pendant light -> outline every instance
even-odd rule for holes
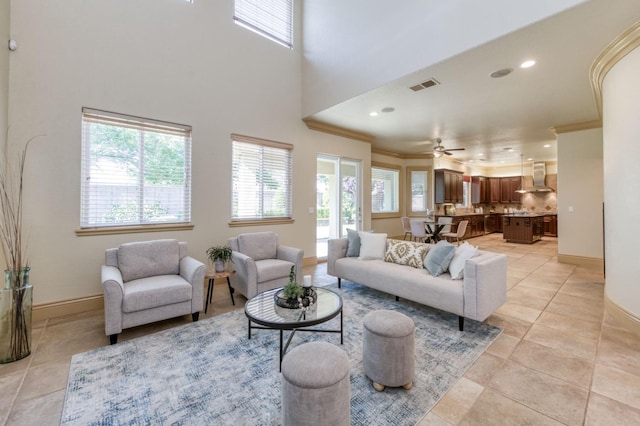
[[[521,154],[521,170],[520,183],[519,188],[514,192],[522,194],[528,192],[524,189],[523,182],[523,154]]]

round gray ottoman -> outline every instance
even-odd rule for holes
[[[348,357],[345,351],[334,345],[326,342],[309,342],[296,347],[286,354],[282,362],[282,425],[350,425],[350,365]]]
[[[373,382],[373,387],[378,391],[384,390],[385,386],[394,387],[402,386],[406,389],[411,389],[415,373],[415,326],[413,320],[401,313],[389,310],[379,310],[368,313],[363,319],[363,354],[364,372]]]

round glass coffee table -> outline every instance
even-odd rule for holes
[[[248,300],[245,306],[245,314],[248,319],[248,338],[251,339],[252,329],[267,329],[280,331],[280,364],[296,331],[304,331],[332,333],[340,333],[340,343],[343,344],[343,331],[342,302],[341,296],[330,290],[320,287],[314,289],[317,293],[317,302],[305,309],[292,309],[279,307],[275,304],[274,296],[281,288],[265,291]],[[340,314],[340,329],[326,329],[308,328],[328,321],[334,318]],[[291,331],[286,343],[284,343],[284,330]]]

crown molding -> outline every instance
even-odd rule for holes
[[[640,46],[640,21],[638,21],[615,39],[607,46],[593,62],[590,71],[590,77],[598,112],[600,118],[602,118],[602,84],[608,72],[622,59],[629,53]]]
[[[303,121],[309,129],[347,138],[371,144],[375,138],[374,136],[364,133],[336,126],[326,123],[306,118],[304,118]]]
[[[433,154],[411,154],[399,153],[392,151],[385,150],[373,147],[372,146],[371,153],[376,154],[388,156],[401,159],[429,159],[433,158]]]
[[[559,134],[579,131],[600,128],[602,128],[602,119],[597,119],[599,120],[594,120],[586,122],[576,123],[569,124],[556,126],[551,128],[551,129],[556,135]]]

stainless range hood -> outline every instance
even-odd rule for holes
[[[546,185],[545,186],[546,167],[545,162],[533,162],[533,187],[524,188],[524,192],[531,193],[543,193],[554,192],[554,189]]]

